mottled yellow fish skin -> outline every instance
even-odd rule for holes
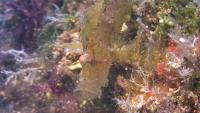
[[[101,87],[105,86],[107,81],[107,78],[112,61],[111,54],[109,49],[112,41],[115,36],[120,33],[121,28],[129,12],[129,8],[130,4],[127,2],[130,0],[112,0],[108,2],[104,2],[107,0],[101,0],[96,3],[86,14],[83,24],[81,32],[82,42],[83,40],[83,46],[85,54],[87,54],[89,60],[88,61],[86,57],[86,61],[82,64],[82,71],[80,75],[80,79],[77,88],[80,94],[80,100],[90,100],[95,98],[101,96]]]

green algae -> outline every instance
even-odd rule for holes
[[[198,8],[196,4],[191,0],[167,0],[165,1],[157,0],[157,5],[158,3],[157,10],[161,12],[160,15],[162,17],[173,18],[176,24],[180,25],[182,28],[182,32],[187,34],[192,35],[197,32],[198,28],[198,24],[200,19],[200,17],[198,13]],[[165,22],[164,27],[163,29],[163,26],[159,27],[163,30],[160,31],[166,32],[170,27],[167,23],[169,22]],[[167,10],[170,12],[166,13],[166,11]],[[163,24],[162,22],[161,24]]]

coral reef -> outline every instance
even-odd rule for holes
[[[200,5],[198,0],[98,0],[0,0],[0,112],[3,113],[110,113],[200,113],[200,53]]]
[[[195,46],[198,36],[190,36],[197,34],[198,30],[199,18],[196,5],[191,1],[164,1],[160,3],[157,1],[145,1],[137,6],[136,7],[144,8],[131,12],[139,15],[137,19],[128,17],[131,13],[130,8],[129,10],[130,1],[127,1],[126,8],[123,7],[124,4],[119,0],[106,2],[102,1],[97,2],[94,7],[90,9],[86,15],[85,23],[82,24],[86,25],[82,28],[83,46],[85,50],[85,54],[79,58],[82,62],[83,68],[80,77],[80,82],[78,85],[82,98],[89,99],[96,97],[101,94],[99,90],[105,84],[109,69],[112,62],[131,64],[137,67],[131,74],[130,72],[131,79],[121,80],[125,83],[119,83],[125,91],[124,96],[125,100],[121,99],[115,99],[121,108],[128,112],[136,112],[143,108],[151,105],[156,106],[162,102],[164,106],[165,101],[170,101],[172,95],[180,90],[184,87],[190,85],[185,80],[190,78],[194,73],[199,73],[199,68],[195,62],[197,62],[198,56],[197,47]],[[131,29],[125,26],[131,19],[135,19],[135,27],[137,27],[137,34],[129,43],[123,42],[123,33],[124,29]],[[151,108],[152,112],[159,111],[163,108]],[[195,112],[193,111],[187,111],[177,108],[177,112]],[[102,61],[107,61],[106,66],[103,65]],[[188,16],[191,17],[188,24],[187,20]],[[175,4],[180,4],[180,7],[177,8]],[[153,8],[147,12],[148,7]],[[102,71],[100,76],[98,70]],[[93,17],[94,13],[98,16]],[[103,11],[100,9],[106,7]],[[190,64],[187,63],[189,59]],[[115,7],[112,7],[113,3]],[[95,67],[99,66],[99,68]]]

